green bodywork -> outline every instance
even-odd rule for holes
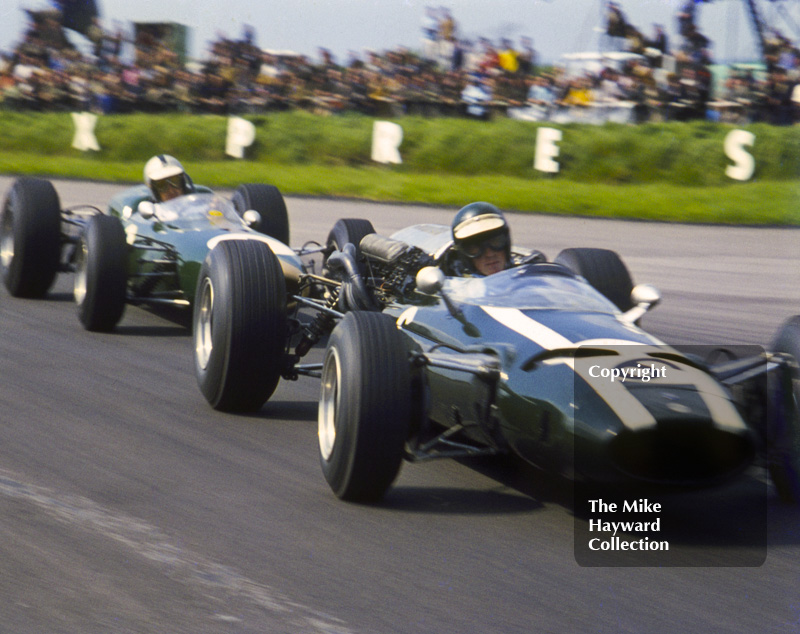
[[[108,213],[120,219],[131,249],[128,261],[128,293],[131,302],[173,303],[179,305],[187,305],[193,302],[200,268],[211,247],[220,239],[254,239],[267,242],[280,261],[287,274],[302,270],[302,263],[292,250],[279,241],[251,229],[236,212],[230,200],[205,187],[196,185],[193,192],[169,202],[155,204],[155,214],[148,218],[140,212],[140,204],[153,201],[148,187],[141,185],[126,190],[109,200]]]
[[[534,465],[571,478],[595,481],[640,480],[669,482],[708,481],[736,473],[753,459],[755,438],[722,385],[667,346],[623,318],[618,309],[580,277],[553,263],[521,265],[485,278],[445,278],[441,294],[410,293],[391,302],[383,311],[396,319],[410,349],[420,355],[433,354],[448,361],[445,365],[417,363],[426,392],[425,404],[427,418],[482,445],[512,451]],[[642,367],[653,363],[670,365],[669,378],[648,383],[631,379],[612,383],[593,374],[589,367]],[[449,228],[421,224],[391,236],[433,254],[441,253],[449,238]],[[476,357],[493,359],[500,371],[496,375],[464,371]]]
[[[709,466],[697,469],[697,481],[737,473],[752,457],[752,434],[722,390],[703,372],[683,363],[672,361],[670,372],[687,376],[687,385],[668,386],[673,394],[681,394],[679,422],[675,425],[664,406],[666,392],[657,383],[642,387],[631,380],[613,387],[631,394],[638,404],[624,407],[584,371],[596,358],[575,359],[572,355],[585,341],[566,341],[566,337],[602,342],[610,354],[599,359],[620,358],[610,342],[618,343],[644,365],[667,348],[648,335],[621,322],[613,312],[574,311],[484,306],[482,297],[475,303],[455,301],[462,313],[454,315],[444,302],[425,299],[390,306],[384,311],[396,318],[411,348],[422,354],[442,350],[456,363],[465,363],[471,355],[487,355],[498,360],[501,371],[496,383],[460,370],[430,366],[425,369],[429,418],[445,427],[463,426],[463,434],[480,444],[510,450],[536,466],[575,479],[587,479],[597,482],[638,478],[636,455],[647,455],[654,445],[670,444],[660,437],[673,424],[689,446],[724,448],[724,457],[697,449],[698,463]],[[564,336],[565,348],[556,352],[537,334],[546,330]],[[710,409],[705,405],[713,400],[725,400]],[[553,292],[552,280],[548,280],[548,292]],[[649,421],[652,412],[662,412]],[[511,316],[506,325],[499,320]]]

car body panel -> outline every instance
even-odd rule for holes
[[[503,444],[529,462],[579,480],[606,481],[654,481],[673,484],[704,483],[738,473],[751,463],[756,451],[756,438],[736,408],[730,394],[703,368],[628,321],[618,309],[583,279],[558,264],[525,264],[487,277],[445,278],[442,291],[456,311],[443,298],[416,291],[389,304],[384,311],[394,316],[415,351],[453,355],[490,354],[500,362],[500,378],[494,386],[470,373],[425,365],[424,378],[428,393],[428,417],[445,428],[463,424],[465,436],[484,444]],[[589,369],[596,358],[618,367],[654,366],[669,368],[664,380],[649,383],[641,380],[607,381],[591,377]],[[408,228],[394,235],[440,258],[448,247],[449,228],[426,225]],[[650,464],[674,461],[674,466]]]
[[[288,281],[298,278],[303,270],[303,263],[292,250],[281,242],[251,229],[234,210],[230,200],[205,187],[195,185],[194,192],[164,203],[154,203],[155,214],[151,217],[144,217],[139,210],[140,203],[152,200],[148,187],[141,185],[126,190],[110,199],[108,213],[119,218],[123,225],[131,251],[129,259],[129,270],[134,295],[146,300],[145,295],[158,291],[161,295],[191,303],[194,299],[195,288],[200,267],[208,252],[222,239],[246,239],[266,242],[278,257]],[[160,277],[154,288],[147,287],[146,276],[163,269],[165,252],[174,260],[175,275]],[[136,284],[136,277],[145,278],[141,286]]]

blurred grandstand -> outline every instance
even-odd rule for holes
[[[659,24],[649,37],[627,19],[621,2],[604,2],[604,24],[600,50],[566,58],[554,66],[540,66],[530,39],[492,41],[484,37],[469,39],[459,36],[456,19],[449,11],[432,15],[427,40],[418,50],[407,48],[354,54],[340,64],[328,50],[320,48],[318,58],[259,48],[253,28],[243,24],[241,38],[213,41],[203,60],[187,58],[188,29],[182,24],[139,22],[109,30],[103,27],[95,0],[54,0],[52,10],[27,12],[29,23],[12,50],[4,52],[0,66],[0,108],[22,110],[82,110],[100,113],[159,112],[171,111],[228,114],[252,114],[298,108],[326,115],[352,111],[374,116],[508,116],[532,120],[601,122],[610,120],[624,122],[706,119],[736,122],[764,121],[784,125],[798,121],[800,53],[793,40],[765,19],[766,11],[754,0],[736,0],[745,3],[763,59],[721,74],[710,53],[710,42],[698,26],[701,5],[716,0],[685,0],[676,15],[677,45],[670,46],[667,28]],[[763,0],[794,29],[785,0]]]

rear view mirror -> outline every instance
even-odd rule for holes
[[[145,201],[140,202],[137,208],[138,213],[140,214],[142,218],[147,219],[152,218],[155,214],[155,205],[153,202],[145,200]]]
[[[424,294],[433,295],[437,294],[442,288],[444,284],[445,277],[440,268],[431,266],[421,268],[416,276],[416,285],[418,290]]]
[[[633,306],[621,316],[626,323],[637,324],[643,315],[656,306],[661,300],[661,293],[656,287],[649,284],[639,284],[634,287],[631,292],[631,301]]]
[[[661,293],[656,287],[649,284],[638,284],[631,290],[631,297],[632,303],[636,306],[646,304],[649,308],[653,307],[661,301]]]
[[[261,222],[262,218],[260,213],[254,210],[250,209],[245,211],[242,217],[247,226],[253,228],[259,226]]]

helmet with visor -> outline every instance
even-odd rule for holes
[[[188,193],[191,189],[189,178],[182,165],[175,157],[168,155],[157,155],[148,160],[144,168],[144,182],[150,189],[156,201],[163,202]]]

